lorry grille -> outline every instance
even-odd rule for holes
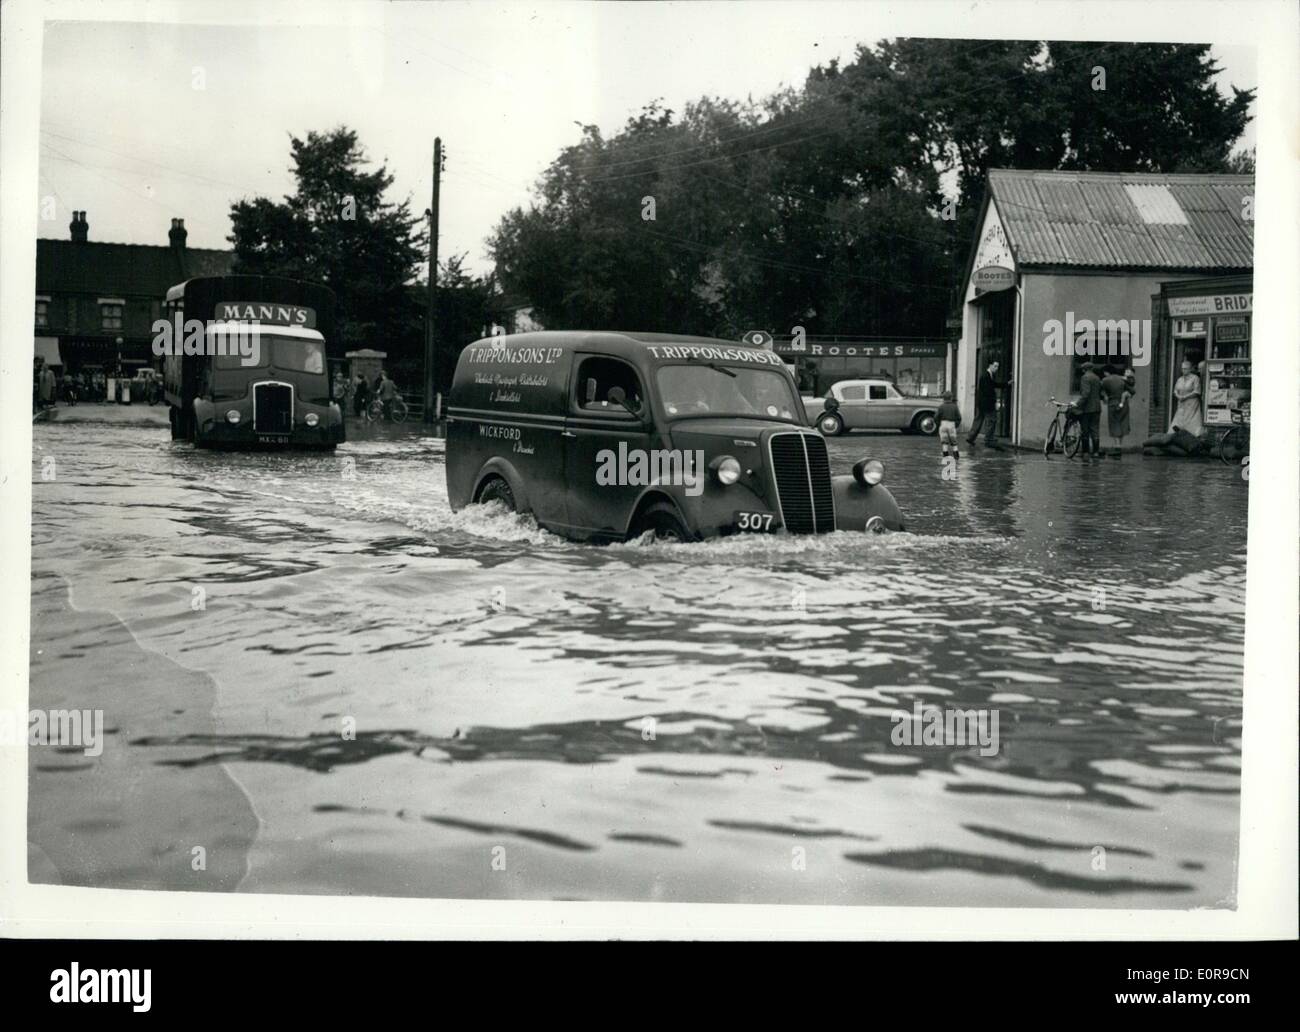
[[[813,533],[828,532],[835,529],[835,514],[829,462],[825,441],[819,434],[789,432],[773,434],[769,439],[769,453],[784,526],[791,533]]]
[[[293,430],[293,389],[290,385],[275,383],[261,383],[254,386],[254,431],[261,433],[288,434]]]

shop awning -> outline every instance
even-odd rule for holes
[[[62,366],[63,362],[59,349],[59,339],[55,337],[45,337],[37,336],[35,340],[35,356],[42,359],[45,365],[54,366]]]

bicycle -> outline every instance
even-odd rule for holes
[[[402,423],[408,418],[408,407],[399,394],[393,398],[391,404],[391,422]],[[367,410],[367,417],[372,423],[384,419],[384,402],[377,397],[371,403]]]
[[[1045,439],[1044,454],[1048,459],[1057,449],[1062,450],[1068,458],[1073,458],[1078,452],[1082,436],[1080,419],[1073,404],[1060,403],[1053,395],[1047,405],[1056,407],[1056,412]]]
[[[1234,425],[1221,436],[1218,443],[1218,453],[1221,461],[1228,465],[1239,466],[1250,451],[1250,425],[1249,404],[1238,408],[1230,408],[1231,419]]]

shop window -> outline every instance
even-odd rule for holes
[[[48,299],[37,299],[35,303],[35,326],[38,328],[47,328],[49,325],[49,319],[48,315],[49,303]]]
[[[106,303],[101,305],[101,330],[115,330],[120,331],[123,327],[123,313],[124,305]]]
[[[1094,333],[1093,355],[1079,355],[1077,345],[1082,336],[1076,339],[1076,353],[1072,356],[1070,388],[1071,393],[1078,393],[1080,386],[1084,364],[1091,362],[1096,368],[1098,376],[1104,376],[1104,367],[1110,366],[1122,375],[1132,366],[1132,358],[1128,344],[1128,333],[1120,329],[1109,329],[1104,333]]]
[[[929,397],[938,396],[943,392],[946,366],[946,359],[939,357],[920,358],[918,378],[912,393],[916,395]],[[901,391],[903,386],[901,382],[899,386]]]

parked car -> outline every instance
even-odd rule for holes
[[[895,499],[882,482],[885,467],[877,460],[862,458],[849,473],[833,477],[826,441],[804,423],[795,381],[786,364],[771,351],[723,340],[662,334],[601,332],[534,332],[480,340],[461,351],[449,399],[446,450],[446,485],[452,510],[487,501],[534,516],[540,526],[573,540],[601,543],[636,539],[646,535],[684,542],[742,533],[824,533],[836,530],[878,532],[903,529],[903,518]]]
[[[901,394],[891,382],[885,379],[842,380],[832,386],[823,397],[802,397],[809,423],[828,436],[835,436],[854,429],[896,429],[906,433],[935,434],[937,430],[937,399],[907,397]]]

